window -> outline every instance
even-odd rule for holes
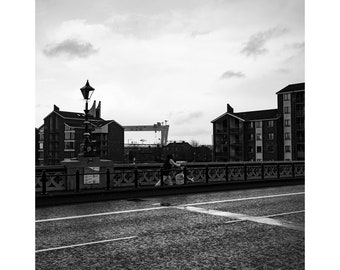
[[[256,151],[257,153],[261,153],[262,151],[262,147],[261,146],[257,146]]]
[[[262,134],[261,133],[257,133],[256,136],[256,140],[262,140]]]
[[[290,112],[290,107],[284,107],[284,114],[289,114]]]
[[[290,146],[285,146],[285,152],[292,152],[290,150]]]
[[[247,122],[247,127],[249,128],[253,128],[254,126],[254,122]]]
[[[284,94],[283,98],[285,101],[290,100],[290,94]]]
[[[290,140],[290,134],[291,133],[287,132],[285,134],[285,140]]]
[[[269,120],[268,123],[268,127],[274,127],[274,121],[273,120]]]
[[[75,138],[75,133],[73,132],[65,132],[65,140],[74,140]]]
[[[256,129],[257,128],[261,128],[262,126],[262,122],[260,121],[256,121],[255,124]]]
[[[267,150],[267,151],[271,153],[274,152],[274,149],[273,145],[268,145]]]
[[[39,140],[44,140],[44,133],[42,132],[40,133],[39,134]]]
[[[251,153],[253,153],[254,150],[252,146],[249,146],[248,148],[248,152]]]
[[[39,149],[43,149],[43,143],[39,143]]]
[[[268,135],[268,139],[271,140],[275,139],[274,138],[274,133],[269,133]]]
[[[290,120],[288,119],[287,118],[284,122],[284,124],[286,127],[290,126]]]
[[[65,142],[65,149],[74,149],[74,142]]]
[[[252,133],[250,134],[248,134],[248,140],[252,141],[253,139],[254,141],[254,134]]]

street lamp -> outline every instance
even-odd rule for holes
[[[84,113],[85,111],[85,122],[84,120],[85,127],[85,131],[83,135],[83,140],[80,146],[80,149],[79,156],[88,157],[93,157],[94,155],[94,148],[90,138],[90,133],[88,128],[88,124],[90,123],[88,120],[88,111],[89,113],[88,106],[88,101],[91,97],[95,89],[91,87],[88,81],[87,79],[86,85],[80,89],[84,98],[86,102]]]

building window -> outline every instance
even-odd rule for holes
[[[39,140],[42,140],[40,141],[44,140],[44,133],[42,132],[40,133],[39,134]]]
[[[256,121],[255,124],[256,129],[257,128],[261,128],[262,126],[262,122],[260,121]]]
[[[273,120],[269,120],[268,123],[268,127],[274,127],[274,121]]]
[[[285,134],[285,140],[290,140],[290,134],[291,133],[287,132]]]
[[[254,126],[254,122],[247,122],[246,126],[247,124],[247,128],[253,128]]]
[[[290,147],[291,146],[285,146],[285,152],[291,152]]]
[[[254,139],[254,134],[252,133],[250,134],[248,134],[248,140],[253,141]]]
[[[249,146],[248,148],[248,152],[251,153],[253,153],[254,150],[252,146]]]
[[[74,140],[75,138],[75,133],[73,132],[66,132],[65,130],[65,140]]]
[[[65,142],[65,149],[74,149],[74,142]]]
[[[290,112],[290,107],[284,107],[284,114],[289,114]]]
[[[286,127],[290,126],[290,120],[288,119],[287,118],[284,122],[284,124]]]
[[[39,143],[39,149],[43,149],[43,143]]]
[[[262,134],[261,133],[257,133],[256,136],[256,140],[262,140]]]
[[[274,133],[269,133],[268,136],[269,141],[270,140],[274,140]]]
[[[284,101],[290,100],[290,95],[288,94],[284,94],[283,98],[284,97],[283,99],[286,100]]]
[[[263,152],[262,151],[262,147],[261,146],[257,146],[256,148],[256,152],[259,153]]]

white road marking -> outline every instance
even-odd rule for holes
[[[113,241],[126,240],[138,237],[136,236],[131,236],[129,237],[125,237],[113,239],[104,240],[91,242],[78,244],[65,246],[58,247],[45,249],[38,250],[34,251],[37,253],[49,251],[59,250],[64,249],[77,247],[96,244],[102,243],[113,242]]]
[[[161,206],[157,207],[148,208],[136,209],[119,211],[109,212],[108,212],[84,215],[72,216],[60,217],[47,219],[37,220],[35,221],[36,223],[47,222],[65,220],[81,218],[110,215],[129,213],[148,211],[163,209],[167,208],[171,208],[174,206]],[[202,202],[187,204],[182,204],[178,206],[190,206],[199,205],[212,204],[228,202],[244,201],[248,200],[252,200],[270,198],[289,196],[292,196],[305,194],[305,192],[297,192],[299,193],[294,193],[278,194],[262,196],[252,197],[240,198],[223,200],[215,201]],[[155,205],[161,205],[158,203],[156,204],[152,204]]]
[[[191,206],[198,205],[213,204],[218,203],[231,202],[242,201],[251,200],[262,199],[279,197],[292,196],[305,194],[305,192],[297,192],[299,193],[294,193],[278,194],[261,196],[253,197],[240,198],[224,200],[214,201],[205,202],[201,202],[186,204],[182,204],[179,206]]]
[[[108,212],[92,214],[85,215],[71,216],[55,218],[46,219],[38,220],[34,221],[37,223],[55,221],[64,220],[82,218],[91,217],[108,215],[112,215],[125,213],[129,213],[147,211],[162,209],[170,207],[161,206],[163,207],[157,207],[147,208],[137,209],[118,211],[112,212]]]
[[[188,211],[200,213],[212,215],[226,217],[243,221],[248,220],[246,221],[251,221],[259,223],[283,227],[301,231],[304,231],[304,227],[299,225],[297,225],[287,222],[277,220],[272,218],[266,217],[259,217],[253,216],[237,213],[233,213],[231,212],[208,209],[190,206],[176,206],[175,208],[179,209],[188,210]]]

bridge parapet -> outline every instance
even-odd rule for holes
[[[70,173],[65,166],[44,166],[36,167],[35,188],[37,193],[43,193],[61,191],[66,191],[71,187],[78,191],[80,188],[85,189],[104,189],[108,190],[118,188],[134,188],[153,187],[158,180],[162,178],[161,163],[150,163],[148,164],[114,164],[112,168],[105,171],[101,170],[95,174],[99,175],[100,183],[96,184],[87,185],[81,182],[85,175],[90,175],[90,173],[78,172],[80,171]],[[226,163],[222,162],[198,163],[183,163],[183,170],[185,176],[184,185],[190,185],[194,184],[199,185],[228,182],[272,181],[286,179],[303,179],[305,174],[304,161],[281,161],[277,162],[230,162]],[[173,180],[175,180],[175,175],[183,171],[180,169],[173,169],[170,174]],[[194,183],[189,183],[187,179],[194,179]],[[70,185],[69,181],[77,181]]]

